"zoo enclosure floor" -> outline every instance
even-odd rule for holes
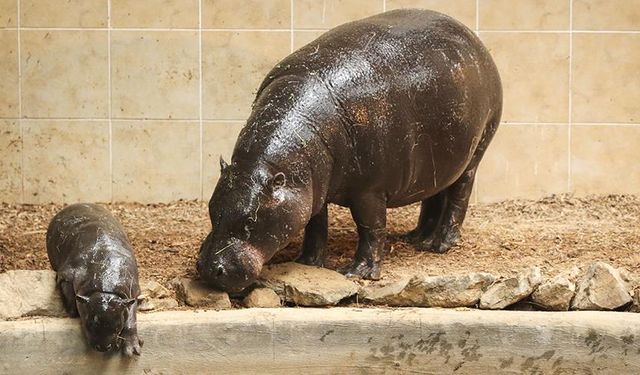
[[[462,242],[445,254],[435,254],[416,251],[412,246],[401,241],[398,236],[414,227],[418,216],[419,204],[388,211],[388,235],[387,254],[383,266],[383,279],[392,279],[413,274],[440,275],[480,271],[503,275],[509,275],[534,265],[542,267],[542,272],[551,275],[578,265],[582,270],[595,260],[603,260],[617,267],[623,267],[635,274],[640,274],[640,196],[608,196],[581,198],[566,196],[556,196],[536,201],[518,200],[492,204],[472,204],[463,227]],[[200,243],[210,228],[206,202],[180,201],[168,204],[115,203],[106,205],[124,225],[135,250],[142,278],[154,278],[164,283],[177,276],[195,277],[195,263]],[[45,246],[45,233],[49,221],[62,205],[22,205],[0,204],[0,272],[17,269],[50,269]],[[348,210],[334,205],[330,210],[329,255],[326,267],[334,269],[351,261],[357,242],[357,235]],[[294,242],[274,257],[273,262],[282,262],[295,259],[301,245],[301,235]]]

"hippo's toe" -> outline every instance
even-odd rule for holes
[[[339,269],[339,272],[343,274],[348,277],[358,277],[363,279],[376,280],[380,280],[380,268],[379,264],[375,263],[369,263],[364,260],[362,261],[355,261],[351,264],[346,266]]]

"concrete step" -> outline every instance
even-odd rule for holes
[[[385,373],[458,374],[530,373],[543,374],[640,374],[640,314],[616,312],[529,312],[405,308],[401,309],[357,308],[279,308],[218,311],[180,311],[139,314],[138,329],[145,343],[141,357],[130,360],[120,355],[93,352],[85,346],[78,319],[43,318],[0,322],[0,374],[51,374],[116,373],[146,374],[201,373],[234,374],[248,373],[269,374],[379,374]]]

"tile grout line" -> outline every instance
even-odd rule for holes
[[[528,34],[532,33],[579,34],[640,34],[640,30],[560,30],[550,29],[546,30],[540,29],[521,30],[515,29],[487,29],[481,31],[484,33],[516,33]],[[290,32],[290,28],[255,29],[245,28],[202,28],[201,30],[205,32]],[[192,32],[200,30],[195,28],[112,28],[113,31],[150,32]],[[107,31],[107,28],[75,28],[53,27],[21,27],[21,30],[28,31]],[[316,32],[325,32],[330,29],[314,28],[293,29],[297,31]],[[17,27],[0,27],[0,30],[7,31],[17,31]]]
[[[111,118],[112,123],[123,122],[158,122],[189,123],[194,123],[199,122],[199,118],[187,119],[157,118]],[[80,122],[108,122],[109,118],[58,118],[36,117],[22,118],[23,122],[36,121],[59,121],[72,122],[76,121]],[[528,125],[545,126],[568,126],[570,122],[547,122],[525,121],[501,121],[501,125],[510,126],[524,126]],[[610,126],[633,127],[640,127],[640,122],[574,122],[570,123],[574,126]],[[245,123],[247,119],[209,119],[203,118],[202,123]],[[0,120],[15,121],[21,120],[19,117],[0,117]]]
[[[113,160],[113,124],[112,117],[113,119],[112,110],[112,74],[111,76],[112,60],[111,52],[112,46],[111,23],[112,12],[111,8],[112,4],[112,0],[108,0],[107,5],[108,16],[107,23],[108,28],[107,30],[108,44],[107,48],[108,60],[108,129],[109,151],[109,171],[110,201],[114,203],[114,183]]]
[[[569,0],[569,68],[568,75],[569,73],[568,82],[568,115],[567,144],[567,165],[568,171],[567,188],[567,192],[571,193],[573,188],[572,173],[572,135],[573,113],[572,115],[573,107],[572,99],[573,91],[573,74],[572,70],[573,60],[573,0]]]
[[[203,65],[202,42],[202,0],[198,0],[198,44],[199,86],[199,162],[200,196],[200,200],[204,201],[204,176],[203,145],[204,141],[203,116]]]
[[[472,197],[472,202],[477,205],[479,201],[479,192],[480,188],[479,187],[481,183],[481,178],[480,173],[475,173],[474,180],[474,188],[472,191],[473,196]],[[476,0],[475,19],[475,34],[478,38],[480,37],[479,18],[479,9],[480,3],[479,5],[480,0]]]
[[[17,49],[18,71],[18,123],[20,139],[20,163],[21,171],[20,175],[21,179],[20,196],[20,201],[22,204],[26,204],[25,197],[25,179],[24,156],[24,132],[22,120],[22,81],[21,46],[21,1],[18,0],[16,9],[17,15]]]
[[[294,53],[294,0],[290,0],[290,53]]]
[[[480,36],[479,35],[480,29],[479,21],[480,17],[480,0],[476,0],[475,20],[476,24],[476,35]]]

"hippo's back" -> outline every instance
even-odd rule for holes
[[[336,187],[337,194],[346,197],[364,189],[381,189],[386,192],[389,207],[405,205],[433,195],[450,185],[465,171],[485,133],[486,125],[499,122],[502,105],[501,83],[496,67],[487,50],[473,32],[452,18],[437,12],[422,10],[396,10],[349,23],[333,29],[286,58],[274,68],[263,83],[256,99],[255,108],[267,108],[275,101],[271,98],[286,90],[293,90],[294,111],[314,120],[314,131],[323,134],[337,164],[336,169],[343,175],[331,177],[340,186]],[[335,203],[349,199],[337,197]]]
[[[124,245],[128,248],[127,236],[121,226],[108,210],[97,204],[80,203],[67,206],[55,215],[48,227],[46,241],[48,254],[51,266],[55,270],[59,270],[62,265],[68,262],[74,263],[83,259],[90,263],[89,253],[99,251],[107,251],[100,249],[99,242],[104,242],[106,238],[114,241],[118,241],[119,245]]]

